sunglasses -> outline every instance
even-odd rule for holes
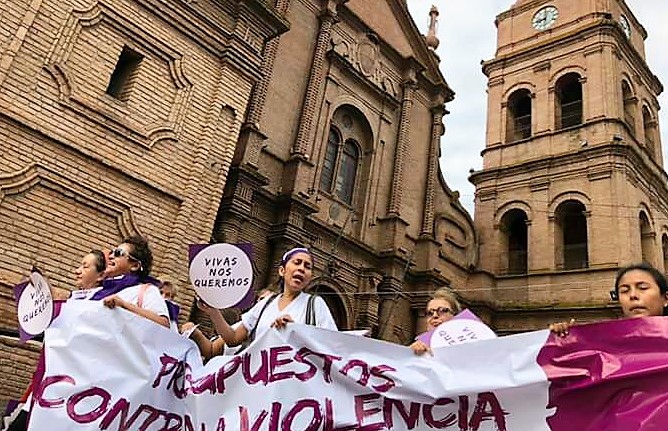
[[[144,269],[143,268],[142,262],[138,259],[125,250],[121,248],[116,248],[110,251],[110,257],[117,258],[122,257],[126,257],[131,260],[137,262],[140,266],[140,270]]]
[[[427,309],[426,312],[426,316],[429,317],[433,316],[436,317],[442,317],[448,314],[452,314],[452,310],[450,308],[446,307],[437,307],[439,308],[431,309]]]

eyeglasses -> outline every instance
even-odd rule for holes
[[[450,308],[446,307],[437,307],[439,308],[431,309],[427,309],[426,312],[426,316],[429,317],[442,317],[448,314],[452,314],[452,310]]]
[[[129,259],[134,261],[140,264],[140,270],[144,269],[143,268],[142,262],[138,259],[125,250],[119,247],[114,249],[110,251],[110,257],[117,258],[125,256]]]

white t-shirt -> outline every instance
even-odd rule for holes
[[[169,313],[165,301],[160,292],[157,286],[151,284],[147,284],[144,294],[141,308],[154,312],[160,316],[166,316],[169,320]],[[139,294],[142,284],[130,286],[114,294],[124,300],[133,304],[139,306]],[[89,299],[102,288],[96,288],[84,290],[74,291],[72,295],[72,299]]]
[[[282,294],[274,298],[264,310],[260,318],[260,313],[271,296],[264,299],[255,304],[252,308],[241,316],[241,322],[249,333],[257,326],[255,333],[256,338],[269,328],[277,318],[286,314],[291,316],[294,322],[299,323],[306,323],[306,312],[308,301],[310,294],[300,293],[289,305],[280,311],[278,307]],[[313,305],[316,323],[316,327],[337,331],[337,326],[325,301],[320,297],[316,297]]]

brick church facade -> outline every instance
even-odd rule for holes
[[[315,256],[315,277],[311,288],[327,301],[341,329],[368,328],[375,337],[407,344],[415,333],[419,309],[423,309],[430,291],[442,285],[463,286],[477,255],[472,220],[445,184],[437,166],[446,104],[454,95],[438,69],[438,56],[429,48],[410,17],[404,1],[291,1],[277,2],[277,10],[291,25],[290,31],[268,43],[263,64],[263,79],[256,85],[224,193],[214,233],[214,241],[253,243],[255,250],[256,286],[264,286],[276,281],[277,262],[284,251],[299,244],[309,246]]]
[[[446,184],[438,166],[446,105],[455,95],[440,71],[433,38],[422,36],[409,14],[405,0],[220,0],[29,0],[1,3],[0,99],[0,373],[11,385],[0,388],[0,402],[18,396],[29,381],[39,343],[19,344],[12,286],[36,263],[56,286],[70,288],[73,268],[88,249],[117,243],[129,233],[149,236],[156,258],[154,274],[174,276],[183,288],[176,300],[183,305],[181,319],[199,320],[187,278],[187,244],[210,241],[253,244],[256,290],[275,282],[277,260],[285,249],[297,245],[310,246],[315,258],[313,290],[324,297],[342,329],[370,329],[374,337],[406,344],[424,327],[422,311],[432,290],[450,285],[464,301],[502,334],[538,328],[565,315],[596,319],[614,315],[615,305],[604,297],[618,265],[645,258],[661,268],[668,249],[667,180],[662,168],[656,97],[663,89],[644,61],[643,42],[646,33],[623,1],[612,0],[598,11],[571,1],[520,1],[497,17],[499,37],[497,55],[482,66],[489,79],[488,129],[482,170],[470,176],[476,187],[475,223]],[[557,18],[544,18],[547,5],[557,10]]]

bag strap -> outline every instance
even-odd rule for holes
[[[305,324],[309,325],[314,326],[316,325],[315,306],[314,306],[316,298],[316,295],[312,294],[310,294],[307,304],[306,311],[306,315]]]
[[[146,292],[150,286],[150,284],[146,283],[141,285],[140,285],[139,289],[138,296],[137,304],[139,308],[143,308],[143,303]]]
[[[254,340],[256,333],[257,327],[263,314],[270,303],[280,294],[274,292],[268,299],[263,306],[259,313],[258,318],[255,325],[251,330],[246,340],[242,343],[242,347],[237,353],[243,350]]]

